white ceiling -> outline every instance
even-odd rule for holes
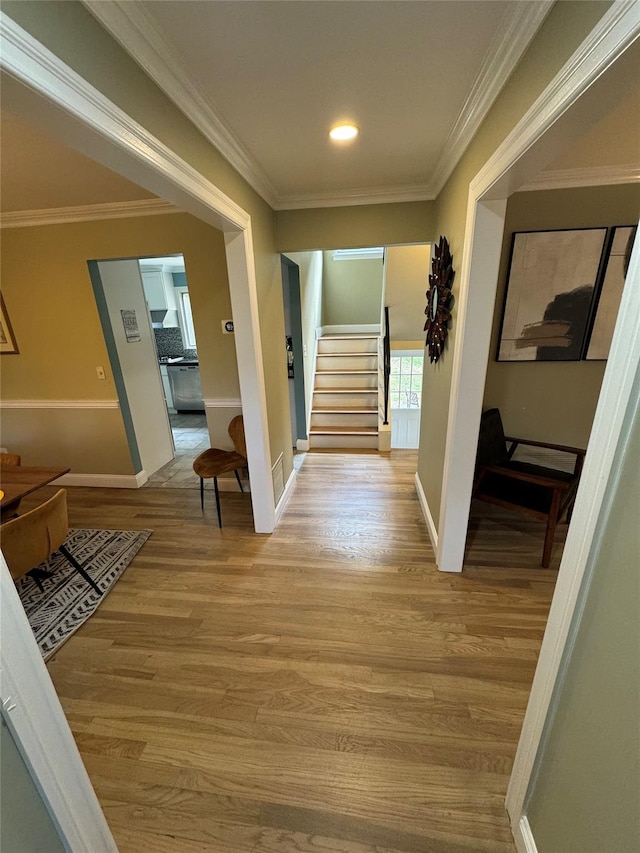
[[[329,199],[334,203],[434,197],[552,5],[546,0],[409,0],[381,0],[377,2],[309,0],[247,2],[243,0],[136,2],[132,0],[84,0],[88,7],[150,75],[274,207],[308,206]],[[329,127],[348,118],[362,130],[355,143],[337,146],[328,140]]]
[[[636,91],[619,103],[602,121],[595,123],[582,139],[548,166],[547,171],[570,169],[590,168],[594,166],[616,166],[624,164],[635,167],[637,173],[636,180],[640,180],[640,75],[636,82]]]
[[[152,198],[150,193],[74,150],[22,119],[3,110],[1,114],[1,145],[0,172],[2,213],[24,210],[36,210],[133,201]]]
[[[205,131],[275,208],[432,197],[464,148],[464,140],[482,103],[487,107],[487,68],[496,69],[496,42],[504,46],[506,24],[514,25],[521,7],[539,7],[535,3],[483,2],[382,1],[292,2],[193,2],[187,0],[144,3],[98,3],[101,17],[115,10],[119,37],[135,42],[134,28],[141,26],[154,48],[139,46],[147,71],[176,93],[164,71],[179,72],[186,91],[199,95],[195,106],[179,102],[184,111],[195,109]],[[2,112],[2,213],[150,199],[150,193],[67,147],[19,117]],[[627,99],[549,169],[556,170],[634,164],[635,180],[640,179],[640,95]],[[328,126],[343,116],[354,119],[363,131],[352,146],[334,147],[327,138]],[[153,51],[162,48],[162,62],[153,65]],[[610,182],[611,169],[598,183]],[[114,30],[113,19],[103,22]]]
[[[140,267],[151,267],[160,266],[168,268],[175,272],[185,272],[185,267],[183,255],[179,254],[177,255],[157,257],[140,258],[138,259]]]

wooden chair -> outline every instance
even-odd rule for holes
[[[0,453],[0,465],[21,466],[21,458],[19,454],[9,453]]]
[[[16,580],[25,574],[32,573],[34,569],[56,551],[60,551],[70,564],[101,597],[102,592],[94,581],[66,548],[63,544],[68,534],[68,523],[66,491],[61,488],[54,496],[36,508],[5,523],[0,526],[1,547],[12,577]],[[41,577],[49,574],[43,571],[32,576],[42,590]]]
[[[0,453],[0,465],[7,466],[16,467],[21,465],[21,457],[19,454],[9,453]],[[18,500],[6,505],[2,510],[2,515],[0,516],[4,521],[17,516],[17,511],[20,504],[20,500]]]
[[[213,478],[219,527],[222,527],[220,500],[217,478],[222,474],[233,471],[242,492],[244,492],[241,479],[239,475],[239,470],[247,467],[246,448],[243,419],[240,414],[231,420],[228,431],[234,445],[235,451],[228,451],[212,448],[202,452],[193,462],[193,469],[200,478],[200,485],[201,507],[204,512],[204,479]]]
[[[480,500],[525,514],[546,522],[546,530],[543,550],[542,567],[549,566],[556,526],[566,512],[568,522],[572,510],[585,454],[583,449],[562,445],[505,436],[499,410],[494,408],[484,412],[481,421],[473,496]],[[530,463],[515,461],[512,458],[518,445],[524,445],[561,451],[575,455],[574,472],[570,473]]]

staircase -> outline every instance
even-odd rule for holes
[[[365,448],[378,449],[378,335],[351,334],[347,335],[330,335],[319,338],[309,438],[311,449],[324,448],[339,448],[346,449]]]

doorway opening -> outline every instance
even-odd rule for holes
[[[179,481],[186,465],[190,473],[193,458],[210,444],[200,379],[196,340],[183,255],[90,261],[89,268],[122,412],[132,461],[141,484],[164,485]]]
[[[181,254],[168,256],[138,258],[143,288],[151,320],[163,390],[174,446],[174,460],[149,480],[152,486],[161,478],[164,485],[169,484],[186,469],[190,471],[193,458],[210,446],[202,388],[196,335],[184,259]]]
[[[301,302],[300,271],[298,264],[281,254],[281,266],[285,328],[285,348],[286,354],[292,445],[295,452],[300,442],[303,450],[307,443],[307,422],[305,394],[304,359],[307,347],[303,340],[303,322]]]
[[[289,253],[283,260],[283,280],[288,287],[291,270],[295,270],[297,304],[289,306],[285,290],[285,325],[292,328],[293,374],[290,383],[292,432],[296,450],[333,449],[338,451],[370,449],[386,452],[392,449],[418,449],[422,387],[424,297],[432,245],[424,243],[357,249],[343,249]],[[385,370],[386,359],[383,339],[386,329],[385,317],[389,315],[388,339],[393,374],[390,378],[388,406],[384,406]],[[300,314],[300,335],[298,339],[292,321]],[[299,389],[292,386],[300,373],[303,378]]]
[[[422,400],[422,384],[424,357],[424,350],[392,350],[390,358],[390,377],[391,445],[391,449],[417,449],[419,445],[420,419]]]

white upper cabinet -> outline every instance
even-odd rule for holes
[[[176,310],[177,306],[173,278],[170,272],[165,270],[161,267],[143,267],[141,273],[144,290],[149,310]]]

